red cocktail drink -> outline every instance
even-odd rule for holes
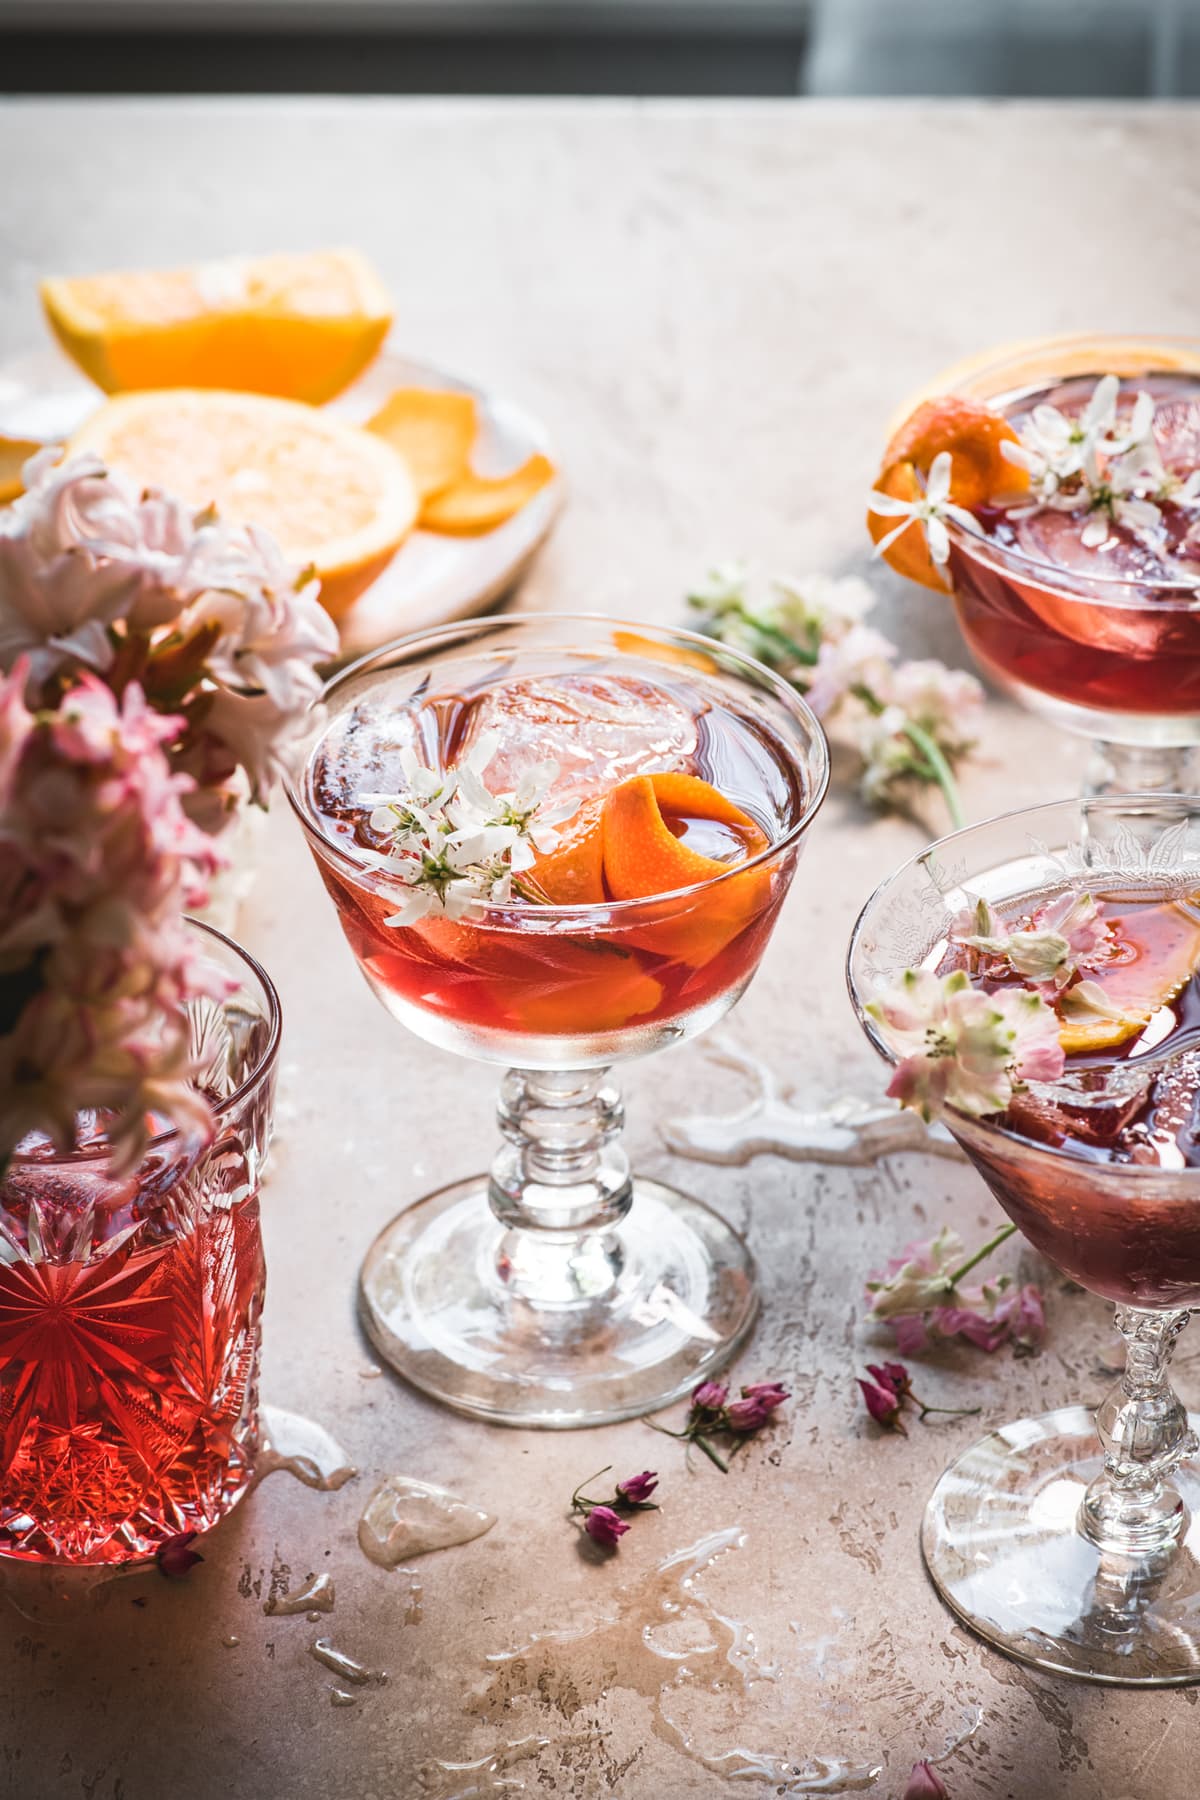
[[[362,1268],[364,1321],[382,1355],[419,1386],[461,1409],[501,1422],[573,1427],[654,1410],[727,1360],[752,1324],[757,1304],[753,1261],[735,1232],[699,1201],[659,1182],[633,1177],[618,1142],[623,1108],[606,1066],[694,1035],[725,1014],[755,974],[827,780],[826,749],[814,717],[784,681],[742,654],[691,635],[589,617],[494,618],[403,641],[337,678],[293,801],[357,965],[390,1014],[434,1045],[507,1066],[498,1113],[505,1142],[488,1175],[456,1181],[410,1206],[381,1231]]]

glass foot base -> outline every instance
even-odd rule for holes
[[[970,1448],[943,1474],[925,1512],[921,1546],[930,1576],[947,1604],[970,1628],[1001,1651],[1041,1668],[1114,1685],[1161,1686],[1200,1682],[1200,1475],[1185,1463],[1170,1478],[1187,1507],[1191,1522],[1176,1550],[1160,1559],[1105,1555],[1076,1529],[1084,1489],[1100,1472],[1103,1459],[1092,1413],[1074,1406],[1002,1427]]]
[[[459,1411],[505,1424],[547,1428],[582,1427],[647,1414],[682,1396],[731,1358],[752,1328],[759,1304],[753,1259],[739,1235],[707,1206],[653,1180],[634,1180],[632,1206],[617,1228],[563,1248],[541,1234],[506,1232],[491,1210],[487,1177],[478,1177],[440,1190],[409,1208],[385,1227],[366,1255],[359,1284],[365,1329],[384,1360],[412,1384]]]

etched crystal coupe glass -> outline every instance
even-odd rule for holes
[[[1194,1425],[1169,1383],[1168,1363],[1200,1290],[1200,799],[1150,794],[1060,802],[997,818],[947,837],[909,862],[876,890],[857,923],[849,951],[849,987],[862,1026],[884,1058],[898,1058],[868,1007],[908,969],[944,970],[956,919],[985,899],[997,916],[1028,918],[1044,897],[1087,893],[1097,902],[1113,936],[1099,977],[1120,1014],[1098,1012],[1072,1042],[1061,1079],[1016,1094],[1005,1113],[981,1118],[948,1109],[945,1122],[998,1201],[1034,1247],[1083,1287],[1114,1302],[1126,1350],[1126,1373],[1094,1414],[1072,1405],[994,1430],[955,1461],[941,1478],[926,1511],[921,1542],[930,1576],[953,1611],[996,1647],[1041,1667],[1109,1683],[1159,1685],[1200,1681],[1200,1477],[1189,1460],[1198,1448]]]
[[[78,1149],[66,1156],[38,1133],[23,1141],[0,1179],[0,1406],[4,1425],[0,1482],[0,1557],[67,1566],[137,1562],[180,1534],[210,1528],[234,1506],[253,1478],[258,1439],[258,1377],[265,1274],[259,1215],[259,1182],[268,1147],[281,1015],[275,990],[260,965],[222,933],[193,920],[196,958],[211,965],[229,991],[224,999],[189,1002],[196,1083],[210,1101],[216,1129],[206,1146],[174,1128],[155,1135],[134,1169],[115,1168],[98,1117],[81,1118]]]
[[[965,640],[984,673],[1025,707],[1095,745],[1087,792],[1200,791],[1200,517],[1186,484],[1200,467],[1200,339],[1092,335],[1045,339],[947,373],[946,387],[1003,415],[1027,443],[1047,443],[1046,432],[1083,424],[1101,378],[1114,375],[1121,383],[1114,432],[1130,421],[1138,393],[1153,400],[1153,427],[1163,472],[1157,522],[1146,523],[1114,500],[1110,512],[1065,504],[1065,489],[1040,506],[1022,492],[1007,502],[989,499],[946,520],[950,554],[943,568]],[[1060,416],[1039,433],[1048,406]]]
[[[730,1357],[751,1328],[758,1305],[752,1257],[735,1231],[696,1198],[631,1172],[619,1139],[624,1114],[609,1066],[694,1036],[728,1012],[755,973],[828,778],[827,752],[818,723],[795,693],[762,665],[695,635],[593,617],[498,617],[408,638],[352,666],[327,688],[324,717],[292,799],[358,967],[390,1014],[429,1044],[505,1068],[498,1114],[504,1143],[489,1174],[458,1181],[410,1205],[380,1232],[363,1265],[360,1300],[367,1329],[382,1355],[412,1383],[458,1409],[499,1422],[561,1428],[638,1415],[668,1402]],[[414,760],[438,778],[471,762],[492,792],[518,796],[532,771],[549,769],[558,843],[503,898],[478,900],[456,916],[439,906],[413,919],[371,822],[380,798],[406,793]]]

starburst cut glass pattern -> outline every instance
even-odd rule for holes
[[[114,1175],[94,1132],[70,1158],[37,1141],[24,1145],[0,1186],[0,1554],[37,1561],[114,1564],[150,1555],[168,1538],[213,1525],[246,1490],[257,1444],[257,1384],[265,1275],[260,1228],[259,1183],[268,1140],[278,1020],[273,995],[229,944],[208,933],[204,947],[243,982],[217,1030],[210,1002],[196,1021],[195,1045],[218,1120],[214,1141],[199,1153],[173,1133],[158,1138],[132,1174]]]

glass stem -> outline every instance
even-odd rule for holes
[[[618,1141],[624,1120],[621,1096],[603,1069],[542,1071],[510,1070],[502,1082],[497,1116],[506,1141],[492,1165],[489,1198],[494,1213],[505,1229],[498,1253],[496,1271],[508,1290],[536,1306],[582,1306],[609,1295],[621,1273],[621,1248],[615,1230],[633,1202],[628,1160]]]
[[[1080,1512],[1080,1529],[1105,1552],[1142,1557],[1173,1550],[1187,1524],[1187,1512],[1181,1497],[1168,1478],[1176,1466],[1200,1447],[1189,1426],[1187,1411],[1169,1383],[1168,1367],[1177,1339],[1189,1320],[1188,1311],[1162,1312],[1118,1307],[1115,1322],[1126,1343],[1127,1364],[1122,1379],[1103,1402],[1095,1418],[1104,1453],[1104,1469],[1087,1490]]]
[[[1200,792],[1200,757],[1195,746],[1161,746],[1133,745],[1097,740],[1085,777],[1084,792],[1088,796],[1117,795],[1144,791],[1194,793]]]

